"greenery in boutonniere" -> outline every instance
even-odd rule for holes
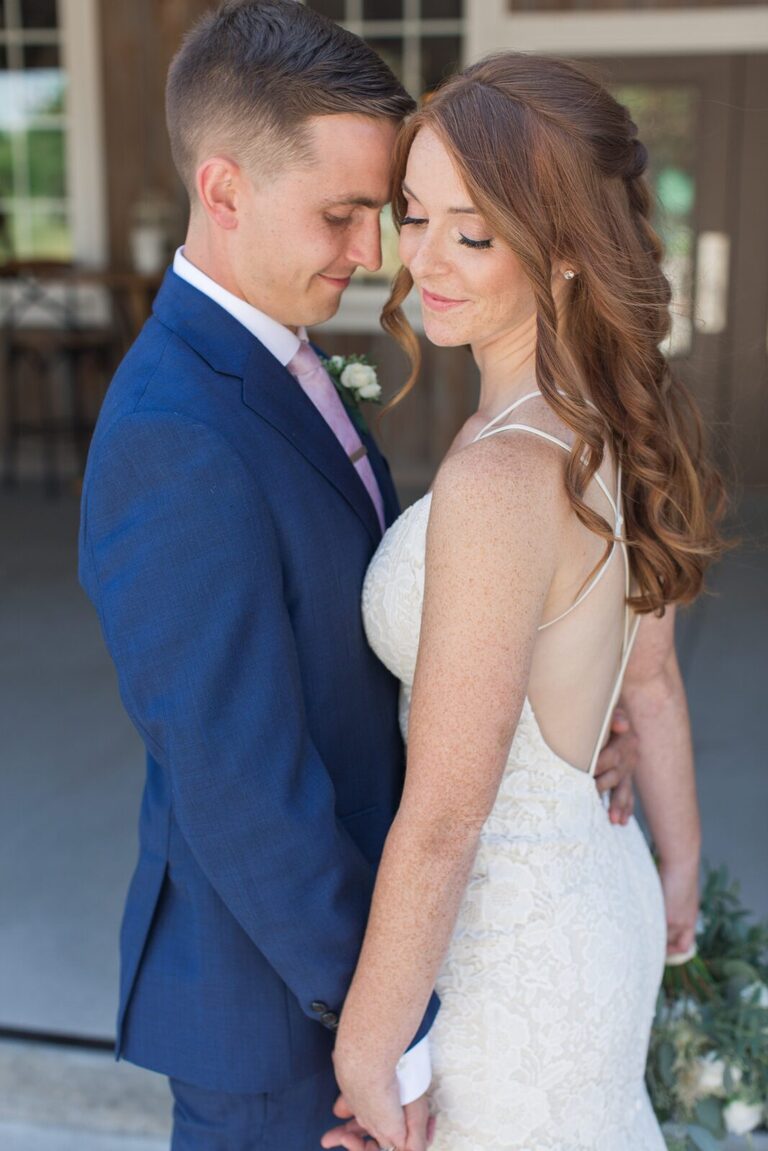
[[[726,869],[708,870],[702,895],[700,927],[697,933],[697,956],[681,966],[667,966],[654,1020],[646,1077],[650,1095],[671,1151],[720,1151],[728,1134],[746,1135],[764,1123],[768,1098],[768,922],[755,923],[741,903],[737,884],[730,882]]]
[[[324,361],[324,365],[352,419],[359,431],[366,432],[367,428],[360,407],[361,401],[380,404],[382,400],[381,395],[381,387],[378,381],[376,368],[365,355],[353,355],[346,357],[336,355]]]

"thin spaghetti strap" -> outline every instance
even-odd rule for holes
[[[641,619],[640,615],[636,615],[629,630],[628,640],[625,644],[620,666],[605,715],[602,723],[589,768],[589,776],[594,777],[597,763],[621,689],[626,670],[634,645]],[[625,630],[629,619],[630,611],[627,607],[626,612],[627,621]]]
[[[542,631],[561,621],[579,606],[594,589],[603,577],[610,563],[616,548],[617,540],[621,538],[620,531],[622,520],[620,510],[601,476],[596,473],[594,477],[614,512],[614,532],[615,538],[609,553],[600,566],[595,576],[584,590],[571,605],[556,617],[539,625],[538,630]],[[522,431],[544,439],[558,446],[570,455],[571,447],[565,441],[539,428],[527,424],[513,423],[490,428],[481,432],[477,439],[484,439],[508,431]]]
[[[500,420],[503,419],[509,415],[524,403],[537,396],[541,396],[542,393],[537,389],[526,394],[519,398],[490,421],[485,426],[475,438],[476,441],[484,437],[489,430]]]
[[[514,423],[492,428],[491,430],[482,432],[476,439],[478,440],[488,438],[502,432],[518,430],[528,432],[534,435],[545,439],[559,446],[569,454],[571,450],[570,446],[564,441],[543,430],[529,425]]]
[[[609,566],[616,547],[616,542],[614,541],[608,554],[595,575],[585,589],[570,606],[557,616],[538,626],[537,631],[543,631],[559,622],[573,612],[591,593],[603,577]]]
[[[599,755],[609,728],[613,712],[619,697],[624,677],[636,638],[642,617],[637,613],[631,621],[632,612],[627,602],[631,592],[631,572],[628,551],[623,528],[624,520],[622,506],[622,470],[620,460],[617,466],[616,524],[615,535],[621,548],[625,567],[625,618],[621,661],[617,676],[594,749],[589,769],[589,776],[594,777]]]

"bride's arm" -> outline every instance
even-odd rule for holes
[[[701,833],[686,696],[676,656],[674,641],[674,608],[669,608],[661,619],[651,616],[643,617],[624,681],[621,698],[638,741],[638,763],[635,780],[658,856],[665,897],[668,929],[668,949],[670,953],[684,953],[693,945],[698,907],[698,889]]]
[[[424,606],[409,728],[408,764],[403,799],[384,849],[362,952],[341,1016],[334,1059],[340,1087],[357,1118],[383,1143],[404,1147],[392,1104],[394,1067],[418,1027],[446,951],[483,825],[493,805],[526,692],[536,631],[556,566],[558,536],[567,514],[560,455],[538,441],[517,439],[513,445],[487,442],[462,452],[444,463],[435,485],[428,533]]]

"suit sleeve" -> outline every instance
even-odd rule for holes
[[[171,413],[147,412],[124,417],[101,440],[89,468],[84,514],[84,536],[96,582],[94,592],[107,645],[116,666],[123,702],[152,754],[170,772],[175,818],[207,878],[240,924],[293,992],[307,1015],[318,1019],[318,1000],[338,1011],[346,993],[362,941],[375,877],[373,870],[337,819],[332,781],[307,731],[295,642],[285,601],[275,527],[241,458],[211,429]]]

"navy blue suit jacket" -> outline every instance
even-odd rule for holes
[[[110,385],[94,436],[84,482],[80,544],[80,579],[96,608],[119,679],[122,701],[147,746],[147,779],[140,816],[140,851],[122,922],[118,1055],[201,1087],[240,1092],[273,1090],[317,1071],[330,1058],[332,1014],[340,1010],[361,947],[378,860],[401,794],[404,760],[397,720],[397,683],[368,648],[361,624],[361,582],[381,534],[371,499],[335,437],[291,375],[245,328],[215,303],[169,270],[148,322]],[[368,438],[370,460],[382,491],[388,522],[397,514],[397,499],[385,462]],[[415,1041],[425,1033],[438,1007],[433,997]]]

